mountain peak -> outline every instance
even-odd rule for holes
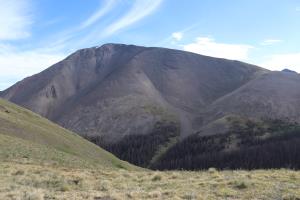
[[[289,69],[287,68],[286,68],[282,70],[282,72],[295,73],[297,74],[297,72]]]
[[[150,164],[161,146],[167,145],[169,141],[187,137],[199,131],[203,135],[220,133],[227,128],[222,118],[232,114],[245,117],[271,118],[286,117],[300,122],[299,90],[300,76],[293,76],[287,73],[274,73],[253,65],[235,61],[204,56],[188,52],[170,49],[146,47],[122,44],[108,43],[98,47],[79,50],[64,60],[44,71],[20,82],[1,93],[1,97],[23,106],[91,140],[108,149],[128,149],[128,154],[136,142],[150,146],[156,146],[157,151],[150,152],[139,164]],[[140,153],[141,149],[137,149],[135,153]],[[128,155],[121,152],[116,155]],[[158,139],[163,144],[157,144]],[[127,160],[126,156],[121,158]],[[291,102],[286,100],[291,98]]]
[[[97,46],[93,47],[97,49],[102,48],[114,48],[127,47],[131,47],[146,48],[143,46],[134,45],[130,44],[118,43],[104,43],[104,44]]]

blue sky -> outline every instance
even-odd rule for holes
[[[187,0],[183,1],[167,0],[0,0],[0,90],[5,89],[17,81],[40,71],[61,60],[69,54],[78,49],[101,45],[105,43],[121,43],[148,46],[158,46],[184,50],[206,55],[244,61],[258,65],[273,70],[280,70],[286,67],[300,72],[300,0]]]

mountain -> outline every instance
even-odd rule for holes
[[[182,130],[182,134],[191,134],[188,116],[203,110],[210,104],[221,97],[235,90],[264,71],[260,68],[239,62],[207,57],[185,52],[160,48],[147,48],[130,45],[107,44],[100,47],[80,50],[59,63],[40,73],[24,80],[3,92],[2,97],[32,110],[79,133],[90,135],[102,135],[111,143],[127,135],[138,134],[148,134],[155,123],[163,121],[184,121],[186,130]],[[110,126],[113,121],[114,127]]]
[[[269,72],[262,75],[246,84],[234,91],[220,98],[208,106],[202,117],[205,124],[231,114],[236,114],[244,117],[257,118],[288,119],[289,121],[300,122],[300,100],[299,102],[300,92],[298,89],[300,84],[300,78],[299,74],[279,72]]]
[[[283,69],[282,72],[295,73],[297,74],[297,72],[286,68],[287,69]]]
[[[288,121],[300,122],[300,107],[299,102],[300,92],[297,88],[300,83],[300,78],[298,74],[282,72],[272,72],[260,67],[237,61],[209,57],[182,51],[169,49],[118,44],[106,44],[102,46],[80,50],[42,72],[19,82],[1,93],[1,97],[27,108],[77,133],[110,151],[119,157],[144,167],[155,166],[171,148],[196,135],[201,137],[227,134],[233,126],[226,119],[231,116],[236,116],[240,119],[284,119]]]
[[[300,172],[293,170],[267,170],[245,171],[237,170],[233,172],[228,170],[220,171],[213,169],[198,172],[182,171],[163,172],[139,169],[125,162],[119,160],[109,153],[83,139],[76,134],[66,130],[30,111],[0,99],[0,199],[104,199],[108,200],[117,199],[200,199],[204,196],[208,196],[213,199],[233,197],[237,199],[274,199],[278,194],[274,192],[274,185],[281,185],[280,195],[290,199],[298,198]],[[166,154],[169,159],[173,159],[171,151]],[[222,192],[211,191],[212,187],[216,188]],[[187,140],[189,144],[193,143]]]
[[[125,162],[119,160],[112,155],[93,144],[83,139],[76,134],[56,125],[37,114],[8,102],[0,99],[0,199],[104,199],[108,200],[117,199],[200,199],[204,196],[208,196],[214,199],[224,199],[231,197],[238,199],[273,199],[279,195],[289,199],[299,198],[299,185],[300,173],[294,170],[267,170],[245,171],[240,170],[232,171],[218,171],[213,168],[207,171],[194,172],[188,171],[179,171],[163,172],[139,169]],[[280,193],[274,193],[274,185],[281,185]],[[190,145],[201,141],[197,138],[197,140],[186,140]],[[171,150],[166,155],[169,159],[173,159]],[[176,145],[184,146],[183,142]],[[218,188],[212,191],[211,188]],[[161,164],[165,163],[165,159]]]
[[[135,167],[125,162],[118,159],[114,156],[97,146],[85,140],[76,134],[65,129],[30,111],[0,99],[0,158],[1,162],[33,163],[38,164],[46,164],[66,166],[86,167],[93,168],[106,167],[114,169],[120,168],[129,169],[135,169]]]

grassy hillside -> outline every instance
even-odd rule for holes
[[[85,140],[76,134],[62,128],[32,112],[8,102],[0,99],[0,160],[2,161],[13,162],[49,164],[67,166],[84,167],[88,166],[93,167],[124,168],[127,169],[136,168],[131,165],[118,159],[111,154],[107,152],[95,145]]]
[[[177,171],[168,171],[162,172],[146,170],[141,170],[125,162],[119,160],[99,147],[27,110],[0,99],[0,199],[9,200],[21,199],[26,200],[65,199],[116,200],[133,199],[183,199],[187,200],[206,199],[276,199],[292,200],[300,198],[300,175],[299,171],[285,170],[235,171],[219,171],[212,169],[197,172]]]

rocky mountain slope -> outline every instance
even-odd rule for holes
[[[106,44],[102,46],[80,50],[44,71],[31,77],[27,78],[1,93],[1,97],[27,108],[81,135],[113,152],[123,158],[143,166],[151,165],[159,159],[173,145],[196,133],[202,136],[226,133],[230,127],[224,117],[234,115],[251,119],[256,118],[287,119],[293,121],[300,122],[300,92],[297,88],[300,83],[300,76],[294,73],[282,72],[272,72],[256,66],[236,61],[214,58],[176,50],[160,48],[149,48],[131,45],[113,44]],[[144,153],[142,161],[140,152]]]

